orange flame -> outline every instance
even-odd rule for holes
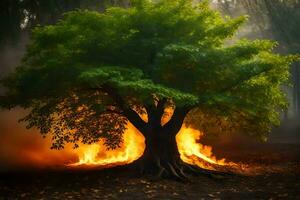
[[[124,135],[124,142],[121,148],[109,151],[106,150],[103,144],[81,145],[77,151],[79,161],[70,165],[71,166],[82,166],[87,165],[91,166],[95,165],[102,166],[113,166],[131,163],[136,160],[142,155],[145,148],[144,138],[132,124],[128,124],[128,128]],[[197,165],[202,168],[213,169],[209,164],[218,165],[226,165],[225,159],[218,160],[213,156],[212,151],[212,147],[203,145],[197,142],[203,134],[200,132],[191,128],[187,128],[184,124],[180,131],[176,137],[177,143],[182,160],[187,163]]]
[[[133,125],[129,123],[127,126],[127,129],[124,134],[124,140],[122,145],[120,148],[112,150],[107,150],[103,143],[94,144],[90,145],[80,145],[79,149],[76,150],[79,160],[79,161],[70,165],[70,166],[95,165],[103,166],[108,165],[108,166],[126,164],[130,163],[139,158],[143,153],[145,146],[144,138]]]
[[[212,149],[212,147],[203,145],[199,142],[200,139],[203,134],[202,132],[195,130],[191,128],[187,128],[184,124],[183,126],[179,132],[176,137],[177,145],[180,153],[181,159],[185,162],[190,164],[197,165],[200,167],[209,169],[213,169],[212,167],[207,164],[222,165],[226,165],[225,159],[217,160],[215,156],[213,156]]]
[[[2,130],[0,145],[0,161],[12,166],[52,167],[67,166],[75,167],[86,166],[98,166],[107,167],[128,164],[139,158],[143,153],[145,146],[144,138],[134,126],[129,123],[124,136],[124,141],[119,149],[107,150],[102,142],[90,145],[82,145],[77,149],[74,150],[69,144],[64,150],[50,150],[51,142],[50,136],[45,140],[40,137],[37,130],[26,130],[23,125],[17,123],[15,119],[25,111],[16,110],[12,112],[4,112],[0,115],[1,123],[0,129]],[[200,144],[199,141],[203,133],[183,125],[180,131],[176,137],[177,143],[182,160],[187,163],[197,165],[204,168],[211,168],[210,164],[215,165],[225,165],[229,164],[224,159],[218,160],[212,155],[212,147]],[[166,123],[171,116],[173,109],[166,109],[166,114],[162,120],[162,124]],[[142,116],[146,122],[148,117]],[[14,127],[13,131],[11,127]]]

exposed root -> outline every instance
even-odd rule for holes
[[[180,172],[183,176],[188,178],[189,179],[191,178],[185,173],[184,169],[184,165],[178,165],[176,161],[174,164],[177,168],[177,170],[178,168]]]
[[[160,159],[158,159],[157,162],[157,166],[159,167],[159,171],[157,175],[156,174],[156,178],[161,178],[163,173],[167,171],[166,170],[165,168],[161,166]]]
[[[175,166],[177,165],[171,165],[173,164],[169,163],[168,164],[171,174],[171,176],[175,176],[176,179],[183,182],[188,182],[189,180],[189,179],[183,172],[182,174],[182,170],[177,167]]]
[[[197,166],[188,164],[181,161],[179,162],[167,163],[167,166],[165,167],[160,166],[162,170],[159,171],[159,177],[175,178],[177,180],[183,182],[190,182],[191,180],[191,176],[203,176],[219,180],[234,175],[231,173],[227,172],[204,169],[203,169]]]
[[[158,180],[162,178],[167,178],[182,182],[191,182],[192,177],[195,176],[203,176],[219,180],[233,175],[232,173],[221,171],[210,170],[201,168],[195,165],[193,165],[189,164],[177,159],[172,161],[167,162],[163,160],[157,159],[156,161],[151,164],[147,164],[142,162],[138,163],[134,163],[133,166],[138,167],[141,174],[142,175],[150,175],[150,178],[151,176],[153,180]]]
[[[234,174],[229,172],[220,171],[205,169],[199,167],[195,165],[185,164],[184,165],[184,166],[188,172],[194,175],[205,176],[211,178],[218,179],[222,179],[226,177],[226,176],[230,176]]]

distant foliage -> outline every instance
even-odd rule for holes
[[[25,32],[38,24],[49,24],[56,22],[61,16],[64,12],[76,9],[88,9],[103,10],[106,6],[113,5],[117,5],[126,6],[129,2],[126,0],[0,0],[0,22],[1,26],[0,39],[0,45],[6,44],[8,42],[17,43],[21,34]]]

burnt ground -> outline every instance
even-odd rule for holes
[[[222,152],[218,153],[236,162],[241,162],[247,165],[248,169],[254,173],[246,175],[235,174],[216,178],[201,176],[193,177],[190,183],[183,183],[170,180],[154,180],[150,177],[140,177],[136,173],[122,167],[118,167],[111,169],[82,171],[84,170],[36,170],[0,172],[0,199],[110,199],[187,199],[191,200],[196,199],[287,199],[300,199],[300,144],[265,144],[263,145],[255,145],[237,149],[228,148],[224,147]]]

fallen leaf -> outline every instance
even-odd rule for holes
[[[216,196],[212,194],[208,194],[209,197],[214,197]]]

